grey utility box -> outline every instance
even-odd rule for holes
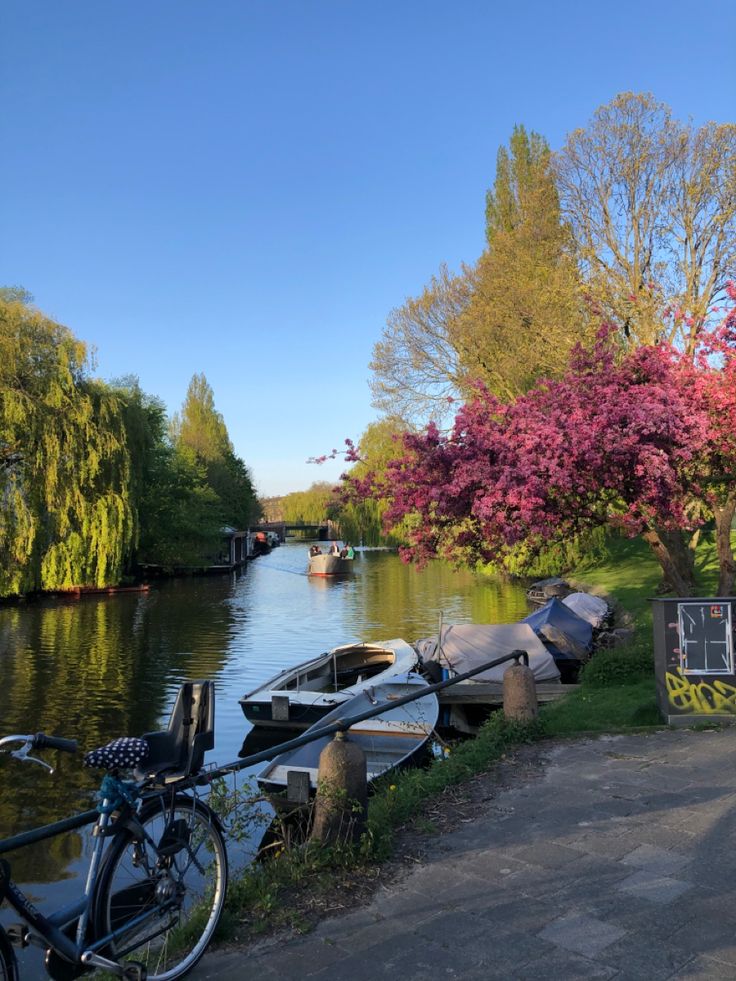
[[[652,600],[653,616],[655,667],[659,708],[668,724],[683,726],[706,722],[736,722],[736,597],[724,598],[665,598]]]

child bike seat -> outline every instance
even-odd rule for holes
[[[184,683],[180,688],[166,731],[146,733],[142,738],[129,737],[119,738],[84,755],[84,766],[112,771],[133,768],[137,779],[148,778],[172,782],[197,773],[202,768],[205,752],[214,747],[214,716],[215,700],[214,683],[209,680]]]
[[[149,755],[137,765],[136,775],[139,779],[146,777],[171,782],[195,774],[202,768],[205,752],[214,747],[215,690],[213,680],[184,682],[180,689],[166,731],[145,734],[143,738],[148,745]]]

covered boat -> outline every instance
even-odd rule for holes
[[[460,624],[443,626],[440,638],[433,637],[418,641],[415,646],[424,664],[434,663],[454,674],[460,674],[491,660],[507,655],[516,650],[526,651],[529,658],[529,665],[537,682],[559,682],[560,674],[552,655],[527,623],[497,625]],[[473,679],[459,683],[471,685],[477,682],[493,682],[502,683],[504,673],[510,665],[509,661],[479,674]]]
[[[611,610],[607,602],[599,597],[583,592],[576,592],[565,597],[562,601],[566,607],[591,624],[593,629],[601,629],[610,618]]]
[[[551,577],[546,579],[535,582],[527,591],[527,598],[531,603],[538,604],[545,604],[550,598],[563,598],[571,592],[569,584],[563,579],[559,577]]]
[[[550,652],[565,680],[575,680],[580,666],[589,658],[592,650],[593,626],[558,599],[552,598],[543,606],[526,617],[522,622],[528,624]]]
[[[287,728],[307,728],[322,718],[334,708],[368,688],[387,681],[405,681],[406,675],[417,667],[418,655],[412,646],[400,638],[391,640],[343,645],[279,673],[239,699],[244,716],[254,725]]]
[[[395,767],[408,762],[423,748],[436,726],[439,710],[436,694],[430,693],[404,705],[393,707],[392,703],[404,696],[428,687],[428,683],[417,674],[410,673],[401,681],[394,681],[370,687],[337,707],[311,729],[317,730],[339,719],[348,719],[383,704],[387,707],[384,713],[353,725],[348,731],[348,739],[361,747],[366,755],[367,778],[370,782]],[[284,752],[271,761],[257,777],[258,784],[267,792],[280,791],[288,787],[290,773],[307,773],[311,791],[316,791],[320,753],[333,738],[331,733],[300,747]]]

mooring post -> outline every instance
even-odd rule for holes
[[[367,778],[365,753],[358,744],[349,740],[344,732],[338,731],[322,751],[319,758],[318,787],[315,800],[313,825],[310,839],[325,844],[332,844],[340,842],[357,842],[365,829],[367,805]]]
[[[535,679],[532,670],[526,665],[517,662],[505,671],[503,677],[503,709],[505,717],[510,721],[527,722],[536,719],[538,714],[538,706]]]

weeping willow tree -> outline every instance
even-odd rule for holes
[[[30,305],[30,297],[21,290],[0,290],[0,596],[80,585],[102,585],[118,582],[135,537],[134,513],[129,500],[130,463],[121,400],[114,390],[89,378],[86,346],[66,328],[50,320]]]
[[[292,492],[284,496],[281,501],[281,507],[283,518],[288,524],[320,524],[330,517],[334,517],[333,513],[335,505],[334,486],[328,482],[319,481],[313,483],[307,490]]]
[[[381,476],[389,462],[402,454],[401,436],[408,430],[401,417],[391,415],[369,424],[358,443],[358,460],[343,477],[340,495],[342,502],[340,513],[341,532],[345,540],[370,546],[397,545],[403,532],[399,528],[397,535],[386,535],[383,525],[383,517],[389,502],[373,492],[368,494],[363,490],[366,484],[380,484]]]

